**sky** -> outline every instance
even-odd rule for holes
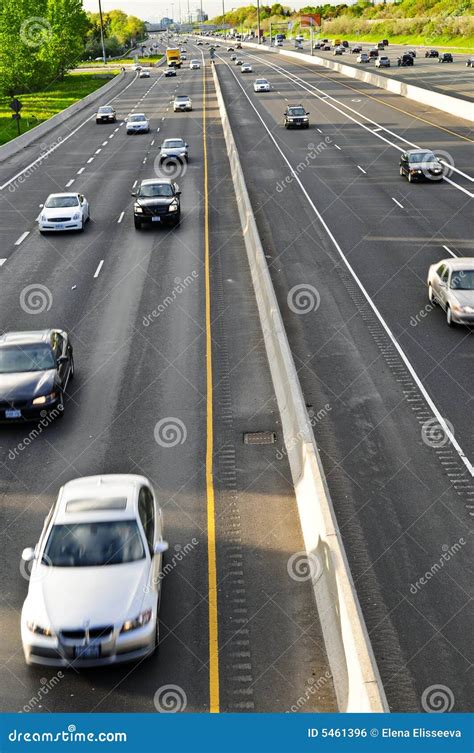
[[[180,7],[184,21],[187,13],[188,0],[174,0],[173,4],[170,0],[102,0],[102,7],[104,11],[115,9],[119,9],[130,15],[135,15],[144,20],[153,19],[159,19],[165,16],[173,17],[177,21]],[[211,18],[222,13],[222,0],[202,0],[203,11]],[[252,4],[252,0],[247,0],[243,2],[237,2],[233,0],[224,0],[224,10]],[[298,9],[313,3],[309,0],[293,0],[287,3],[289,7]],[[83,0],[84,8],[89,11],[98,11],[98,0]],[[200,7],[200,2],[196,0],[189,0],[189,5],[191,12]],[[273,0],[267,0],[268,4],[272,4]]]

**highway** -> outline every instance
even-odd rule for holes
[[[2,260],[0,270],[2,331],[61,327],[69,330],[74,347],[76,373],[66,401],[64,418],[29,438],[32,426],[0,426],[2,578],[0,622],[3,680],[0,700],[3,711],[157,711],[170,685],[187,711],[286,711],[299,701],[305,711],[336,710],[335,699],[310,582],[290,577],[288,561],[304,549],[287,460],[274,461],[275,446],[243,444],[244,431],[275,431],[281,445],[280,425],[259,325],[209,69],[179,71],[176,78],[166,79],[158,67],[147,80],[127,72],[113,103],[119,117],[116,124],[96,125],[91,107],[75,116],[48,136],[46,149],[37,143],[1,164],[0,197]],[[165,533],[170,545],[163,588],[160,653],[140,663],[99,670],[65,671],[56,685],[32,705],[39,689],[57,676],[57,669],[25,666],[19,632],[20,612],[28,587],[27,574],[19,569],[22,548],[36,544],[47,512],[63,482],[84,475],[115,472],[145,474],[153,483],[163,508]],[[189,143],[191,161],[175,176],[182,190],[183,213],[180,228],[134,231],[131,192],[139,179],[156,175],[156,158],[163,138],[179,135]],[[39,235],[34,223],[48,192],[82,191],[90,202],[92,219],[83,234]],[[126,136],[123,119],[130,113],[146,111],[152,126],[150,134]],[[193,113],[173,113],[170,102],[177,91],[193,98]],[[217,607],[209,592],[208,567],[216,567]],[[218,635],[218,657],[209,653],[210,634]]]
[[[328,79],[325,70],[246,50],[240,57],[253,65],[253,74],[242,74],[226,52],[220,52],[217,69],[271,272],[307,403],[316,417],[315,431],[344,543],[390,706],[398,712],[419,709],[423,690],[438,683],[452,689],[458,710],[469,708],[469,664],[470,586],[468,546],[464,544],[444,572],[420,586],[419,580],[454,542],[469,540],[473,509],[472,335],[468,329],[450,331],[441,312],[427,307],[426,280],[428,265],[448,255],[472,256],[472,140],[465,125],[439,113],[436,121],[424,109],[397,97],[386,98],[371,87],[351,86],[335,75]],[[409,184],[398,175],[398,157],[408,143],[449,152],[459,172],[452,173],[449,184]],[[444,438],[439,445],[425,434],[433,418],[426,396],[452,425],[457,449]],[[311,130],[284,130],[282,113],[287,104],[301,104],[310,112]],[[306,287],[308,312],[300,316],[288,299],[296,286]],[[254,94],[253,80],[265,76],[273,86],[270,93]]]
[[[155,712],[164,688],[180,694],[186,712],[337,711],[337,705],[310,581],[291,569],[304,550],[294,492],[263,340],[206,48],[188,44],[188,64],[169,80],[157,66],[145,80],[128,71],[113,94],[118,123],[96,126],[91,107],[75,115],[41,141],[0,164],[1,331],[63,327],[72,334],[76,373],[66,401],[64,417],[27,442],[30,427],[0,425],[1,568],[2,710],[31,710],[31,700],[57,669],[25,666],[18,623],[29,580],[20,567],[21,550],[36,543],[47,511],[65,480],[95,473],[140,473],[151,479],[163,508],[170,569],[163,582],[162,633],[159,654],[137,664],[83,671],[67,670],[33,711]],[[221,44],[215,66],[240,155],[258,227],[315,434],[360,603],[391,711],[420,711],[425,689],[444,684],[453,695],[453,711],[469,711],[472,619],[469,537],[474,511],[472,389],[472,330],[447,327],[443,311],[428,304],[426,278],[429,265],[446,256],[473,256],[472,130],[466,122],[316,67],[247,49],[240,55],[254,70],[243,75]],[[190,146],[190,164],[177,168],[175,177],[182,191],[183,218],[179,228],[134,230],[131,193],[140,179],[157,175],[156,158],[163,138],[181,136]],[[90,202],[92,219],[83,234],[39,235],[34,223],[48,192],[82,191]],[[399,176],[400,152],[415,145],[440,150],[451,169],[444,183],[410,184]],[[284,130],[284,107],[301,102],[310,113],[310,130]],[[147,112],[151,133],[127,137],[124,122],[131,112]],[[175,93],[190,95],[194,111],[175,114],[170,103]],[[275,432],[276,444],[245,444],[246,432]],[[252,84],[257,77],[268,77],[272,91],[255,95]],[[434,411],[448,423],[449,435],[438,436]],[[203,58],[202,70],[189,71],[190,58]]]

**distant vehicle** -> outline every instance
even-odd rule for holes
[[[276,40],[275,45],[277,47],[283,47],[283,41],[281,40]]]
[[[321,42],[315,42],[313,45],[313,49],[316,50],[322,49],[323,45]],[[277,46],[279,46],[278,44],[277,42]]]
[[[236,45],[236,49],[242,49],[242,45],[239,41]]]
[[[334,48],[333,53],[335,55],[343,55],[345,51],[345,48],[341,46],[337,46],[339,47]]]
[[[470,57],[472,58],[468,58],[468,59],[466,62],[466,66],[474,68],[474,57]]]
[[[446,320],[449,327],[455,324],[474,324],[474,259],[470,257],[458,257],[445,259],[430,266],[427,279],[429,300],[433,304],[438,304],[446,311]]]
[[[31,420],[38,420],[44,415],[63,417],[64,395],[68,382],[74,375],[73,349],[67,332],[58,329],[21,332],[8,332],[0,336],[0,422],[19,422]]]
[[[21,637],[25,660],[29,664],[78,668],[84,668],[142,659],[153,653],[159,644],[159,617],[162,580],[162,556],[169,546],[163,538],[162,512],[151,484],[144,476],[119,474],[77,478],[70,481],[60,489],[57,500],[46,517],[38,544],[22,551],[22,561],[32,565],[27,596],[21,612]]]
[[[362,52],[362,46],[358,45],[355,45],[351,50],[351,54],[358,54]]]
[[[377,45],[377,49],[380,50],[384,50],[385,46],[383,42],[378,42]]]
[[[192,111],[192,102],[191,98],[187,95],[176,95],[173,102],[173,112],[184,111]]]
[[[286,35],[283,33],[277,33],[276,36],[276,40],[278,41],[282,41],[286,39]]]
[[[341,45],[345,48],[349,48],[349,42],[347,40],[343,40],[341,43]]]
[[[73,230],[83,231],[87,222],[90,218],[90,210],[88,201],[81,193],[56,193],[49,195],[44,204],[40,205],[41,211],[38,217],[38,228],[40,233]]]
[[[134,113],[129,116],[126,120],[126,134],[149,133],[150,129],[150,125],[149,121],[147,117],[144,113]]]
[[[169,158],[188,162],[188,144],[181,138],[169,138],[164,140],[160,150],[159,157],[160,164],[165,160]]]
[[[381,68],[384,67],[390,67],[390,59],[386,56],[382,56],[377,59],[375,63],[375,67]]]
[[[379,54],[379,52],[377,48],[372,48],[371,50],[370,48],[368,55],[369,55],[369,59],[373,59],[378,58]]]
[[[358,63],[369,63],[370,59],[368,53],[364,52],[363,52],[358,55],[357,60]]]
[[[437,58],[439,57],[439,53],[438,51],[434,49],[430,49],[425,52],[425,58]]]
[[[341,40],[339,39],[334,39],[333,42],[333,46],[336,47],[341,45]]]
[[[253,72],[252,66],[249,64],[243,64],[241,67],[241,73],[249,73]]]
[[[414,64],[414,60],[413,56],[408,53],[404,53],[402,56],[397,59],[397,65],[400,66],[404,67],[409,66],[413,66]]]
[[[134,66],[133,64],[132,70],[137,71],[137,72],[141,71],[141,65],[139,64],[135,64]]]
[[[139,78],[150,78],[150,71],[147,69],[142,69],[139,74]]]
[[[200,69],[200,61],[196,59],[194,59],[190,61],[190,65],[189,66],[191,70],[196,70]]]
[[[197,46],[202,46],[203,44],[203,42],[201,41],[197,41]]]
[[[288,129],[293,127],[296,128],[309,128],[309,114],[301,104],[296,106],[288,106],[284,113],[284,127]]]
[[[230,56],[230,60],[232,61],[236,61],[237,59],[237,55],[234,54]]]
[[[439,57],[438,59],[438,63],[453,63],[453,57],[451,53],[442,53]]]
[[[182,61],[186,61],[187,59],[187,54],[183,53],[181,55],[181,59]]]
[[[180,198],[181,192],[178,185],[170,179],[146,179],[141,181],[136,192],[131,193],[135,197],[134,210],[134,224],[136,229],[140,230],[144,224],[170,224],[176,226],[180,221]]]
[[[323,51],[329,51],[331,50],[331,46],[330,45],[326,43],[323,47],[322,46]]]
[[[98,124],[108,122],[116,122],[116,112],[114,108],[109,105],[104,106],[100,106],[97,111],[96,116],[96,123]]]
[[[230,46],[228,48],[227,46],[227,51],[230,52],[234,52],[234,47]]]
[[[270,83],[265,79],[256,79],[253,86],[254,90],[254,92],[266,92],[270,91]]]
[[[384,45],[384,46],[388,46],[389,44],[389,40],[387,39],[383,39],[382,41]]]
[[[412,56],[414,58],[418,57],[417,56],[416,50],[408,50],[407,53],[408,54]]]
[[[401,155],[400,162],[400,175],[408,178],[409,182],[426,179],[433,180],[442,180],[444,176],[443,166],[435,155],[431,150],[423,149],[412,149],[405,152]]]
[[[170,67],[166,69],[164,75],[166,77],[174,77],[177,75],[176,70],[174,67]]]
[[[180,50],[181,53],[186,53],[187,51],[188,50],[184,47],[181,47]]]
[[[239,66],[243,65],[243,61],[240,59],[236,59],[235,64],[235,65]]]
[[[166,59],[168,66],[177,68],[181,67],[181,53],[179,48],[168,47],[166,50]]]

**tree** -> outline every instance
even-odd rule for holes
[[[41,51],[41,57],[48,62],[52,69],[53,75],[58,78],[62,78],[67,71],[76,65],[83,55],[88,26],[87,16],[82,7],[82,0],[48,0],[48,16],[51,32],[44,47]]]

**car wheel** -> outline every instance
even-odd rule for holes
[[[71,355],[70,368],[69,379],[72,380],[74,379],[75,369],[74,360],[72,356]]]
[[[402,167],[401,166],[399,172],[401,177],[404,177],[404,172]]]
[[[411,173],[408,173],[408,182],[411,183],[413,182],[413,178]]]
[[[135,229],[140,230],[142,229],[142,225],[141,221],[136,218],[134,218],[134,223]]]
[[[429,284],[428,289],[428,296],[429,300],[432,305],[436,305],[436,300],[433,289],[431,284]]]
[[[455,323],[453,320],[452,315],[451,309],[449,305],[448,305],[446,309],[446,320],[449,327],[453,327]]]
[[[83,216],[81,223],[81,227],[79,231],[80,232],[84,232],[85,228],[85,220]]]

